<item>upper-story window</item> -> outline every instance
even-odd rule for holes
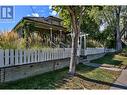
[[[60,25],[60,22],[58,21],[52,20],[52,24],[59,25]]]
[[[56,25],[60,25],[61,27],[61,21],[63,21],[59,18],[51,16],[50,15],[47,19],[47,21],[51,23],[52,24]]]

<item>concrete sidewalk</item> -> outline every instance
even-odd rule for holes
[[[104,65],[95,63],[91,63],[81,62],[85,65],[94,67],[99,68],[110,70],[117,71],[122,71],[120,75],[116,81],[114,82],[116,83],[113,83],[111,88],[109,89],[114,90],[120,90],[127,89],[127,69],[122,68],[114,67],[111,65]]]
[[[115,67],[112,65],[107,64],[103,64],[91,63],[82,62],[83,64],[89,66],[93,67],[100,68],[108,70],[117,71],[122,71],[122,68]]]
[[[126,69],[122,71],[121,74],[114,84],[120,85],[124,87],[126,87],[127,90],[127,69]],[[120,90],[121,89],[122,90],[124,88],[114,87],[109,88],[112,90]]]

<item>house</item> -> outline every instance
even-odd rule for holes
[[[62,23],[62,19],[61,19],[57,17],[51,16],[46,17],[48,18],[42,17],[23,17],[19,22],[12,30],[12,31],[17,32],[20,38],[23,37],[27,37],[25,38],[36,36],[34,35],[39,35],[41,37],[41,41],[44,46],[46,44],[51,46],[52,48],[52,46],[56,47],[61,45],[60,44],[66,45],[66,43],[68,39],[68,35],[67,35],[68,33],[66,28],[64,27],[63,27]]]

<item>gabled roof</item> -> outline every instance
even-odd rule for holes
[[[23,17],[16,25],[12,30],[12,31],[15,30],[18,25],[24,20],[33,21],[46,24],[49,25],[51,25],[63,28],[65,27],[59,25],[51,24],[51,22],[47,21],[50,19],[58,21],[62,21],[63,20],[57,17],[51,16],[50,16],[46,18],[44,17]]]
[[[46,21],[44,17],[24,17],[24,19],[37,21],[45,23],[49,23],[50,22]]]

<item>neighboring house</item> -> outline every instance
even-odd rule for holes
[[[67,30],[66,28],[62,26],[62,20],[59,18],[52,16],[50,16],[46,18],[42,17],[23,17],[22,21],[21,19],[20,21],[12,30],[12,31],[17,32],[20,38],[25,37],[23,36],[31,37],[37,35],[39,35],[41,37],[43,45],[44,44],[49,44],[51,46],[60,45],[61,43],[64,44],[62,43],[66,44],[68,36],[67,34],[68,34]],[[28,35],[25,35],[26,34]]]

